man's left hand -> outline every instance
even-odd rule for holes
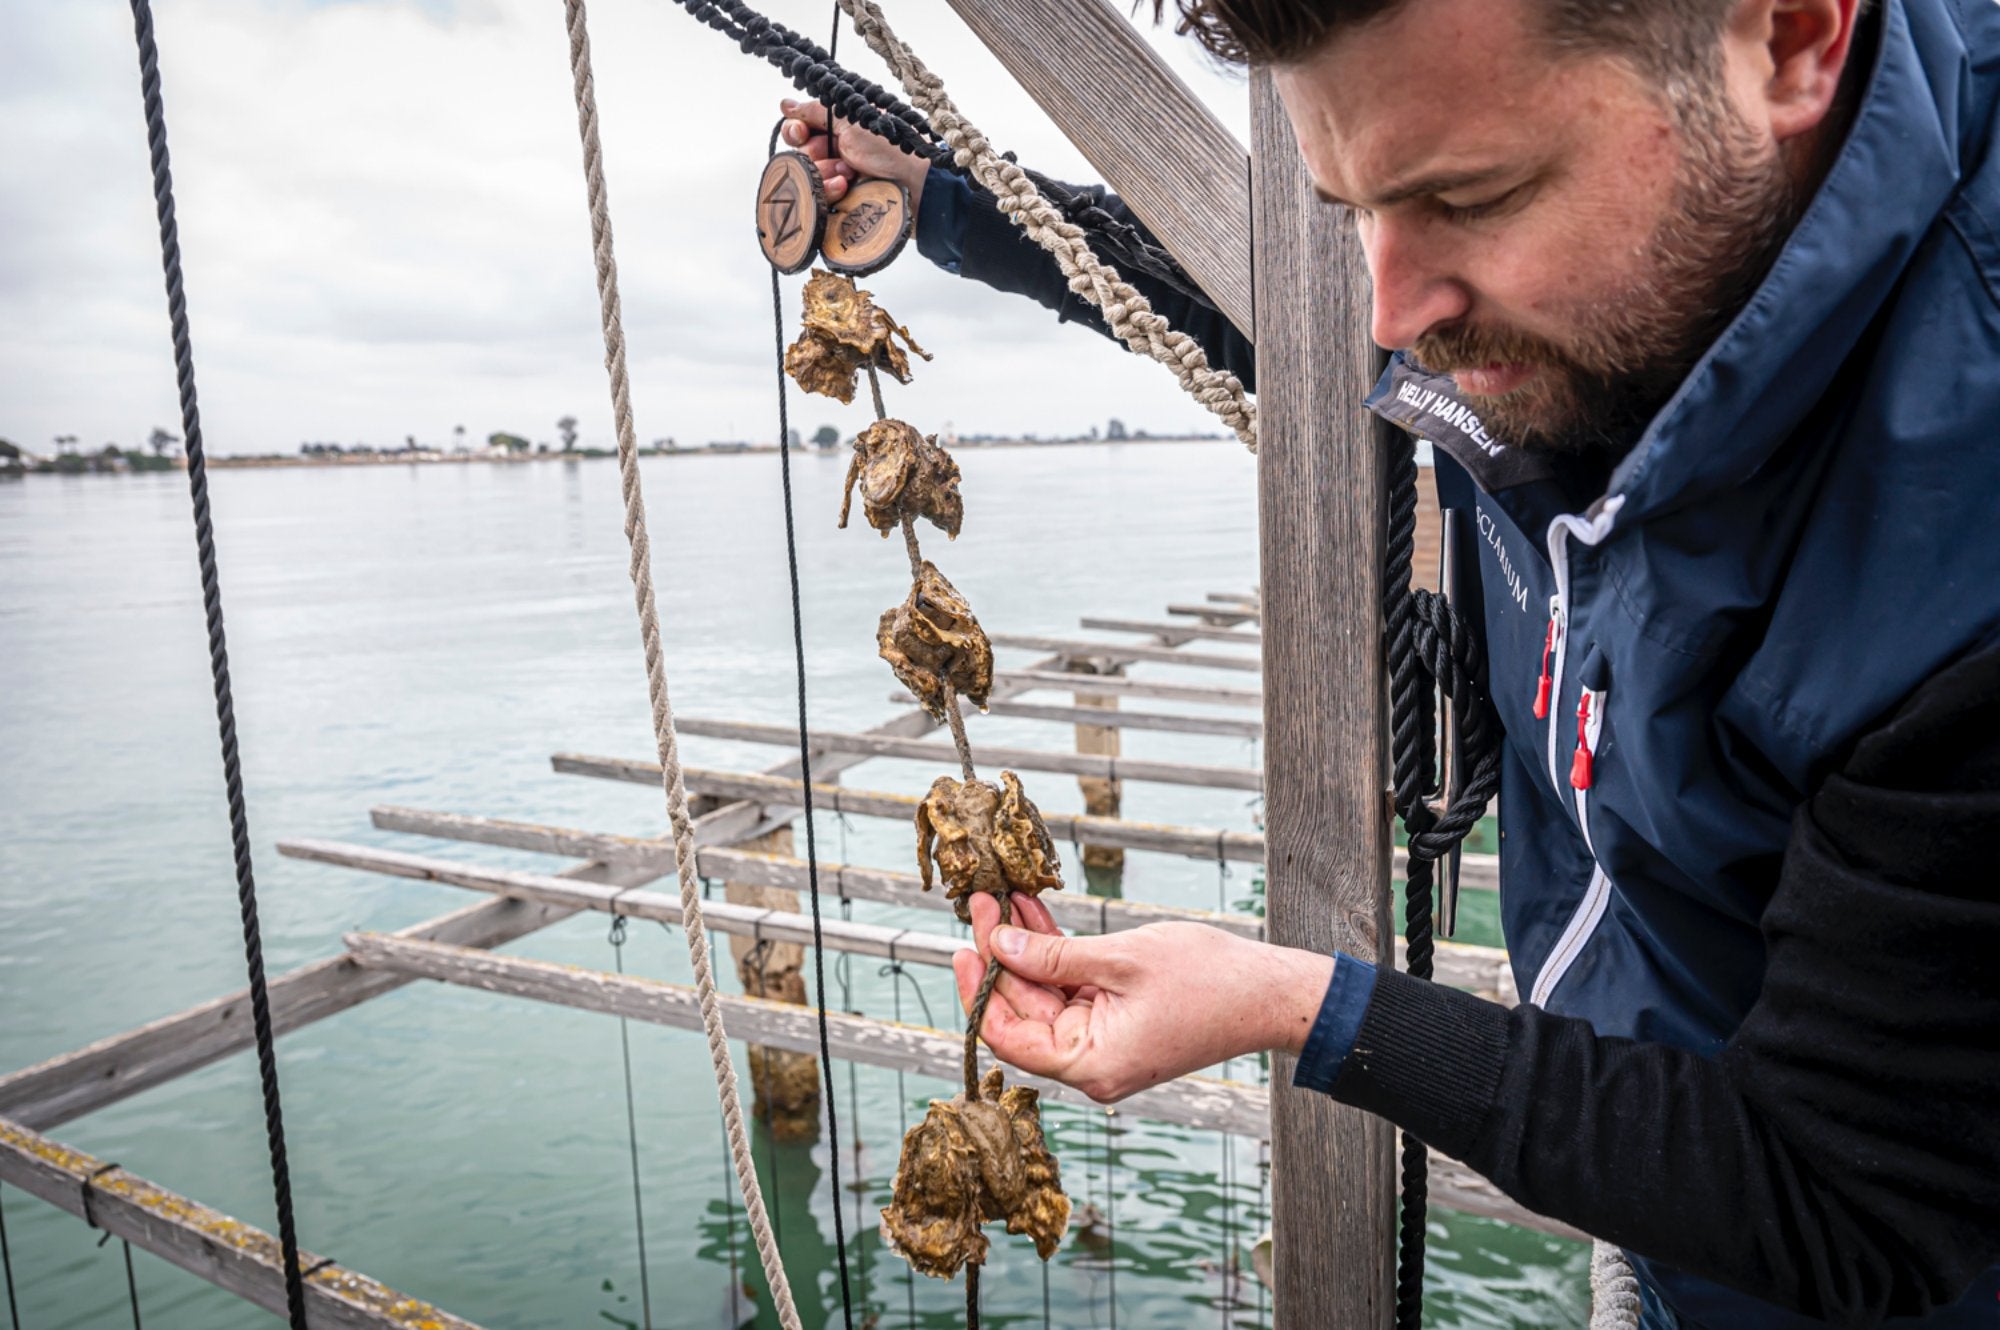
[[[969,1012],[989,960],[996,955],[1003,967],[980,1032],[998,1057],[1011,1065],[1070,1084],[1100,1102],[1114,1102],[1149,1086],[1266,1049],[1296,1054],[1305,1043],[1332,974],[1333,958],[1256,942],[1204,925],[1178,921],[1096,937],[1064,937],[1040,901],[1017,893],[1012,897],[1015,926],[998,927],[998,902],[980,893],[970,899],[976,949],[959,952],[953,963],[962,1003]]]

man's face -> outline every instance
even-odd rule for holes
[[[1754,288],[1796,219],[1795,190],[1770,133],[1758,134],[1719,87],[1674,115],[1646,79],[1619,61],[1593,54],[1555,58],[1533,26],[1532,0],[1410,0],[1387,18],[1342,35],[1308,59],[1273,71],[1308,166],[1323,196],[1354,206],[1374,285],[1373,336],[1385,348],[1410,349],[1427,368],[1451,374],[1497,435],[1527,447],[1627,449]]]

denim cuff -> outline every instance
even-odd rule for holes
[[[1329,1094],[1356,1040],[1376,986],[1377,972],[1374,964],[1337,952],[1333,973],[1314,1024],[1294,1069],[1293,1085]]]

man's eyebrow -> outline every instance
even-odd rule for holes
[[[1436,173],[1392,188],[1379,195],[1368,207],[1377,209],[1392,206],[1420,197],[1438,195],[1489,183],[1508,175],[1514,168],[1506,163],[1476,170]],[[1314,191],[1322,201],[1335,206],[1360,207],[1336,196],[1315,183]]]

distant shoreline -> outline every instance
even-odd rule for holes
[[[276,469],[325,467],[449,465],[485,464],[507,466],[538,463],[615,460],[615,451],[594,449],[563,452],[499,454],[483,452],[355,452],[307,455],[208,455],[206,462],[209,469]],[[1228,435],[1112,439],[1084,438],[1053,440],[1006,439],[985,441],[959,441],[948,446],[958,452],[994,449],[1049,448],[1111,444],[1129,445],[1226,443]],[[163,466],[60,467],[52,461],[9,469],[0,464],[0,476],[17,478],[32,475],[117,475],[185,469],[181,458],[173,458]],[[774,443],[725,448],[640,449],[641,458],[767,456],[780,452]],[[846,458],[849,449],[839,447],[793,449],[795,455]]]

